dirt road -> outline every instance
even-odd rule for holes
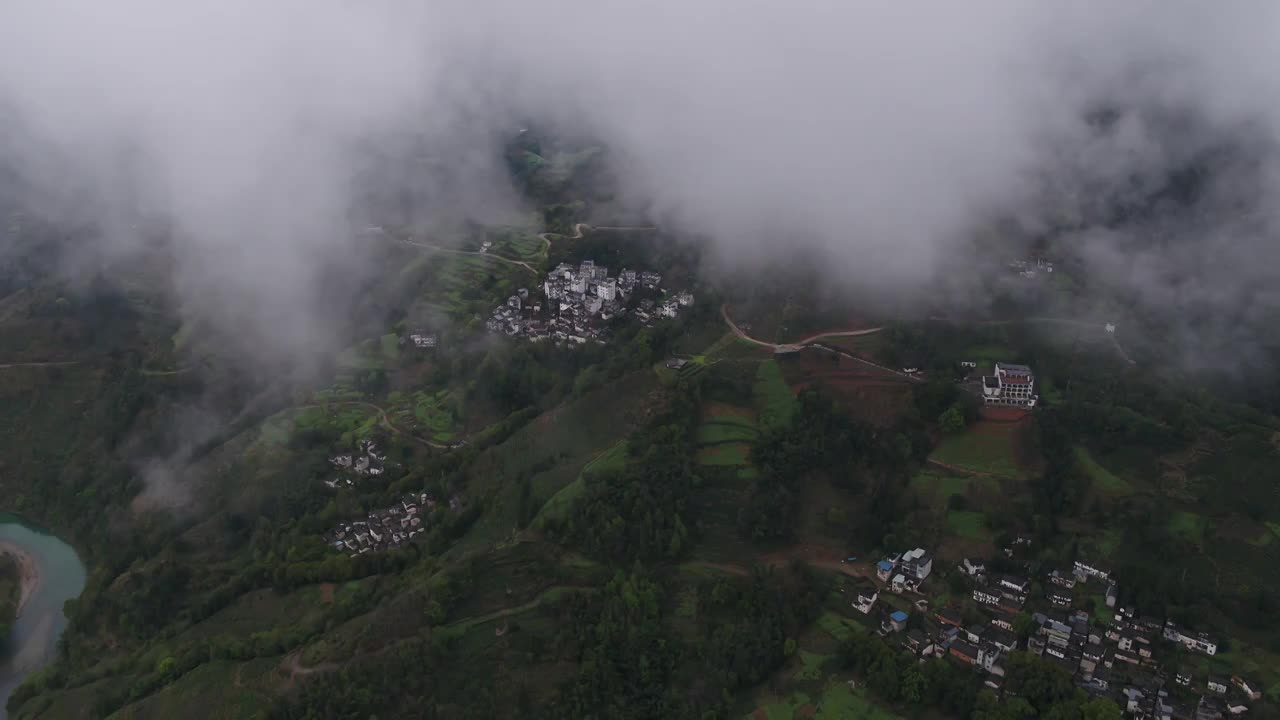
[[[815,343],[818,339],[826,337],[840,337],[868,335],[881,332],[883,328],[879,327],[854,330],[826,332],[808,337],[794,343],[773,343],[757,339],[749,336],[734,322],[728,314],[726,305],[722,305],[721,312],[723,318],[730,329],[739,338],[754,344],[772,348],[777,352],[793,352]]]
[[[25,367],[56,367],[78,365],[81,361],[48,361],[44,362],[34,362],[14,363],[0,364],[0,369],[18,368]]]
[[[727,325],[738,338],[760,346],[772,348],[775,353],[797,352],[807,347],[815,348],[834,353],[858,363],[892,374],[912,382],[924,382],[921,378],[866,360],[842,349],[817,342],[820,338],[862,336],[881,332],[884,328],[878,327],[854,330],[826,332],[805,338],[795,343],[780,344],[767,342],[748,336],[732,319],[727,312],[727,306],[722,304],[721,313]]]
[[[582,239],[586,233],[596,230],[603,231],[626,232],[655,231],[659,228],[648,226],[644,227],[636,226],[631,227],[617,226],[591,226],[584,223],[578,223],[573,226],[574,235],[545,232],[537,236],[547,244],[544,250],[549,250],[553,238],[562,238],[571,240]]]
[[[315,408],[325,408],[335,406],[357,406],[372,410],[379,414],[381,425],[395,434],[404,436],[421,444],[436,449],[453,449],[454,445],[439,443],[414,435],[396,426],[390,419],[385,409],[373,403],[365,401],[336,401],[327,403],[316,403],[293,407],[294,411]]]
[[[525,262],[509,258],[489,252],[472,251],[462,250],[418,242],[408,239],[401,239],[400,243],[416,247],[449,254],[470,255],[490,258],[500,262],[519,267],[537,276],[541,273],[537,269]]]

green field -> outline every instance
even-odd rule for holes
[[[966,348],[961,359],[965,361],[976,362],[981,370],[984,365],[989,366],[997,362],[1013,362],[1013,352],[1008,346],[994,343],[973,345]]]
[[[399,338],[396,334],[393,333],[380,336],[380,348],[383,358],[390,362],[394,362],[398,361],[400,354],[400,347]]]
[[[602,472],[621,469],[625,466],[627,454],[627,444],[625,440],[620,440],[587,464],[577,478],[553,495],[543,506],[531,524],[536,527],[542,527],[548,522],[556,522],[566,519],[574,502],[586,488],[585,476],[594,472]]]
[[[433,439],[439,442],[446,442],[454,439],[458,420],[457,413],[448,391],[440,391],[435,393],[418,392],[413,395],[413,414],[418,423],[427,430]]]
[[[380,344],[372,340],[367,340],[347,348],[339,353],[336,360],[339,367],[355,370],[363,370],[382,369],[384,365],[383,351]]]
[[[798,402],[785,380],[781,369],[775,359],[761,362],[757,370],[753,391],[759,414],[761,427],[769,429],[788,425],[798,408]]]
[[[1197,544],[1202,544],[1207,527],[1207,520],[1201,515],[1187,511],[1177,511],[1171,514],[1169,522],[1169,529],[1172,534]]]
[[[822,677],[822,668],[824,664],[831,660],[832,655],[821,654],[802,650],[798,653],[800,659],[801,667],[794,673],[792,677],[797,680],[820,680]]]
[[[981,489],[997,489],[995,483],[987,478],[960,475],[948,473],[944,470],[926,468],[917,473],[910,481],[909,488],[917,493],[924,500],[931,502],[938,508],[945,507],[947,500],[954,495],[967,496],[970,490]]]
[[[743,720],[758,720],[762,716],[768,720],[792,720],[799,717],[809,717],[821,720],[899,720],[899,716],[867,699],[864,689],[851,690],[846,682],[835,681],[827,684],[819,697],[813,698],[807,693],[798,691],[763,705],[756,711],[746,716]]]
[[[750,445],[743,443],[724,443],[716,445],[708,446],[698,451],[698,464],[713,466],[740,466],[749,464],[750,450]]]
[[[986,517],[983,513],[971,511],[953,511],[947,513],[947,525],[951,532],[964,539],[979,541],[989,539],[990,535],[986,521]]]
[[[1015,461],[1013,433],[1016,429],[1011,425],[978,422],[963,434],[946,437],[933,452],[930,459],[971,472],[999,477],[1012,478],[1020,477],[1021,472]]]
[[[1111,472],[1096,462],[1087,448],[1077,445],[1074,449],[1075,457],[1081,468],[1088,476],[1096,488],[1109,495],[1128,495],[1134,493],[1134,488],[1127,481]]]
[[[729,442],[752,442],[756,440],[759,432],[751,425],[738,422],[713,421],[703,423],[698,427],[696,437],[697,444],[701,446],[712,445]]]
[[[816,622],[817,627],[839,641],[844,641],[854,634],[866,631],[863,627],[853,619],[843,617],[833,612],[827,611],[820,616]]]

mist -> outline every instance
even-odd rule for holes
[[[521,209],[500,159],[502,144],[527,119],[604,142],[627,198],[670,230],[707,237],[716,256],[765,271],[799,245],[826,252],[830,283],[909,298],[929,295],[979,229],[1013,216],[1028,239],[1051,232],[1106,283],[1127,288],[1135,306],[1203,322],[1174,324],[1169,336],[1193,358],[1203,332],[1237,341],[1240,304],[1259,322],[1276,310],[1280,251],[1274,239],[1280,102],[1266,76],[1275,63],[1278,8],[1264,4],[1131,3],[1118,7],[1054,7],[1016,2],[855,4],[810,1],[765,3],[575,0],[460,2],[281,0],[276,2],[119,0],[112,2],[13,0],[0,7],[0,158],[29,206],[98,228],[82,250],[89,257],[117,257],[139,249],[138,223],[160,218],[172,231],[176,299],[183,313],[232,328],[241,352],[299,359],[336,345],[332,314],[355,289],[331,278],[360,275],[368,249],[354,238],[364,224],[369,194],[409,192],[415,202],[395,223],[424,223],[440,216],[499,219]],[[1116,210],[1158,196],[1173,172],[1208,162],[1215,172],[1187,211],[1140,215]]]

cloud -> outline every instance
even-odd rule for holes
[[[334,269],[358,273],[364,249],[351,239],[370,195],[391,197],[407,188],[414,202],[395,206],[415,221],[440,213],[490,214],[515,205],[497,159],[499,141],[524,117],[602,139],[630,197],[646,202],[667,225],[708,236],[722,255],[781,262],[797,244],[828,250],[833,281],[906,294],[929,291],[944,257],[964,251],[974,230],[1001,216],[1018,216],[1030,233],[1046,229],[1065,212],[1088,222],[1077,244],[1100,281],[1132,285],[1141,304],[1224,310],[1243,299],[1219,284],[1238,270],[1260,287],[1276,279],[1275,223],[1265,200],[1277,179],[1273,151],[1280,121],[1268,74],[1276,59],[1277,8],[1262,4],[1131,3],[1105,9],[1010,2],[868,4],[809,0],[751,3],[716,0],[368,1],[11,0],[0,7],[0,105],[11,133],[24,131],[9,161],[52,209],[86,216],[105,228],[94,250],[129,250],[137,216],[161,215],[175,226],[178,291],[185,307],[243,329],[246,350],[277,345],[286,356],[330,342],[332,309],[352,290],[326,282]],[[1116,221],[1108,215],[1122,199],[1143,202],[1167,184],[1169,174],[1206,159],[1249,153],[1255,162],[1220,162],[1192,223]],[[1104,109],[1117,116],[1105,132],[1086,118]],[[1247,223],[1235,221],[1241,194],[1252,199]],[[1214,260],[1233,263],[1221,272],[1205,270]],[[1189,271],[1199,280],[1170,282]]]

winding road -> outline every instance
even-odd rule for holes
[[[537,236],[547,244],[545,250],[549,250],[553,238],[561,238],[571,240],[582,239],[586,233],[594,231],[633,232],[648,231],[657,231],[657,226],[593,226],[583,223],[578,223],[573,226],[574,234],[568,235],[547,232],[541,233]]]
[[[815,343],[817,339],[828,337],[861,336],[880,332],[884,329],[879,327],[855,330],[830,332],[826,332],[811,336],[794,343],[772,343],[748,336],[731,318],[727,312],[727,306],[722,304],[721,309],[722,316],[728,326],[737,337],[748,342],[773,349],[777,353],[795,352]]]
[[[444,253],[463,255],[470,255],[491,258],[500,262],[519,267],[537,276],[540,274],[538,270],[526,262],[512,259],[489,252],[461,250],[417,242],[410,239],[401,239],[400,243],[416,247]]]
[[[771,348],[777,353],[797,352],[805,348],[810,347],[834,353],[853,361],[897,376],[912,382],[923,382],[921,378],[872,362],[836,347],[822,344],[816,341],[822,338],[862,336],[881,332],[883,328],[879,327],[845,331],[826,332],[805,338],[795,343],[780,344],[767,342],[747,335],[728,315],[726,305],[721,305],[722,317],[735,335],[742,340],[758,345]]]

